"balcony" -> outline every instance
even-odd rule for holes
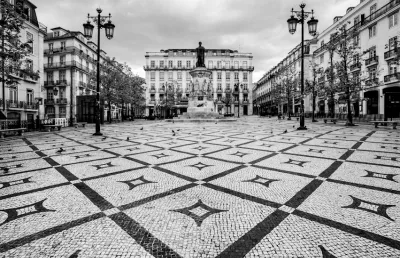
[[[54,105],[55,104],[55,100],[53,99],[44,99],[44,104],[47,105]]]
[[[78,84],[79,87],[86,88],[87,86],[87,84],[85,82],[81,81],[79,81]]]
[[[365,65],[368,67],[372,65],[378,64],[379,60],[379,57],[377,56],[375,56],[370,58],[366,60],[365,61]]]
[[[365,84],[367,87],[371,87],[377,85],[379,82],[378,78],[371,78],[365,81]]]
[[[160,94],[164,94],[165,93],[165,89],[161,88],[160,87],[159,92]]]
[[[56,101],[57,104],[60,105],[64,105],[68,104],[67,98],[58,98]]]
[[[400,79],[400,73],[398,72],[399,73],[395,73],[384,76],[384,82],[387,83],[398,82]]]
[[[37,110],[38,110],[39,105],[37,103],[29,102],[24,102],[24,109]]]
[[[149,104],[155,104],[155,100],[151,100],[150,99]]]
[[[56,83],[56,85],[61,86],[67,86],[68,82],[67,84],[67,80],[57,80]]]
[[[88,67],[81,64],[76,61],[67,61],[69,62],[64,62],[50,63],[44,64],[44,69],[47,70],[57,69],[61,68],[76,67],[84,71],[89,72],[89,68]]]
[[[391,50],[390,50],[384,53],[384,57],[385,61],[390,60],[394,58],[398,57],[398,49],[393,49]]]
[[[226,90],[225,88],[225,93],[231,93],[233,91],[229,88],[227,88]]]
[[[243,89],[242,93],[243,91],[243,94],[247,94],[248,93],[248,89],[244,88],[246,89]]]
[[[156,93],[156,89],[154,88],[150,88],[149,92],[152,93]]]
[[[14,109],[22,109],[24,108],[24,104],[23,101],[20,101],[8,99],[6,103],[7,108]]]
[[[360,62],[358,62],[350,66],[350,71],[353,71],[351,72],[358,70],[360,70],[362,65]]]
[[[222,93],[222,91],[223,93],[222,88],[219,88],[215,91],[218,93]]]
[[[44,85],[45,87],[50,86],[55,86],[55,82],[53,81],[44,81]]]

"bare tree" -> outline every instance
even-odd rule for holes
[[[305,95],[311,95],[312,103],[312,122],[317,122],[316,118],[315,120],[316,99],[319,91],[320,93],[323,89],[324,88],[320,86],[322,85],[318,83],[317,80],[323,73],[323,69],[318,66],[315,62],[311,60],[309,65],[311,72],[312,80],[307,80],[306,78],[304,91]]]

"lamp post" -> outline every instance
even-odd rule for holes
[[[314,11],[309,12],[305,12],[303,7],[307,6],[303,3],[300,5],[301,11],[294,11],[292,7],[292,13],[291,17],[287,20],[290,34],[294,34],[296,30],[297,23],[301,23],[302,27],[301,28],[301,100],[300,123],[300,127],[297,128],[297,130],[305,130],[307,129],[305,125],[304,116],[304,23],[307,18],[311,13],[311,19],[307,22],[309,30],[309,32],[313,37],[316,33],[318,20],[313,17]],[[298,18],[293,17],[295,13]]]
[[[2,18],[2,20],[0,20],[1,29],[0,27],[1,39],[1,45],[2,53],[1,51],[2,56],[2,60],[1,67],[2,72],[1,76],[2,80],[2,94],[3,98],[2,107],[4,116],[6,116],[6,108],[5,89],[5,59],[4,40],[4,30],[5,22]]]
[[[98,8],[96,10],[98,14],[97,16],[90,16],[88,13],[88,19],[87,23],[83,24],[84,30],[84,36],[89,40],[92,36],[94,27],[89,21],[91,18],[96,25],[97,23],[98,31],[97,57],[97,83],[96,116],[96,130],[93,135],[97,136],[101,136],[102,134],[100,131],[100,29],[104,28],[107,39],[112,39],[113,37],[115,25],[111,23],[111,13],[107,16],[101,16],[102,9]],[[108,23],[105,22],[108,17]]]

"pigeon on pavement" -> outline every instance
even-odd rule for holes
[[[127,141],[131,140],[129,139],[131,138],[127,137]]]
[[[286,130],[282,133],[287,133],[287,130]]]
[[[61,147],[58,151],[57,149],[57,153],[63,153],[61,152],[66,151],[62,148]]]
[[[143,126],[142,128],[139,130],[143,130]]]

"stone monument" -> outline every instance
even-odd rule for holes
[[[214,109],[213,90],[212,83],[210,80],[210,76],[212,72],[208,70],[205,66],[205,48],[203,47],[201,42],[199,42],[199,46],[196,50],[197,57],[196,68],[189,72],[192,78],[192,80],[188,86],[189,88],[189,93],[187,113],[185,113],[180,117],[185,118],[217,118],[220,116]]]

